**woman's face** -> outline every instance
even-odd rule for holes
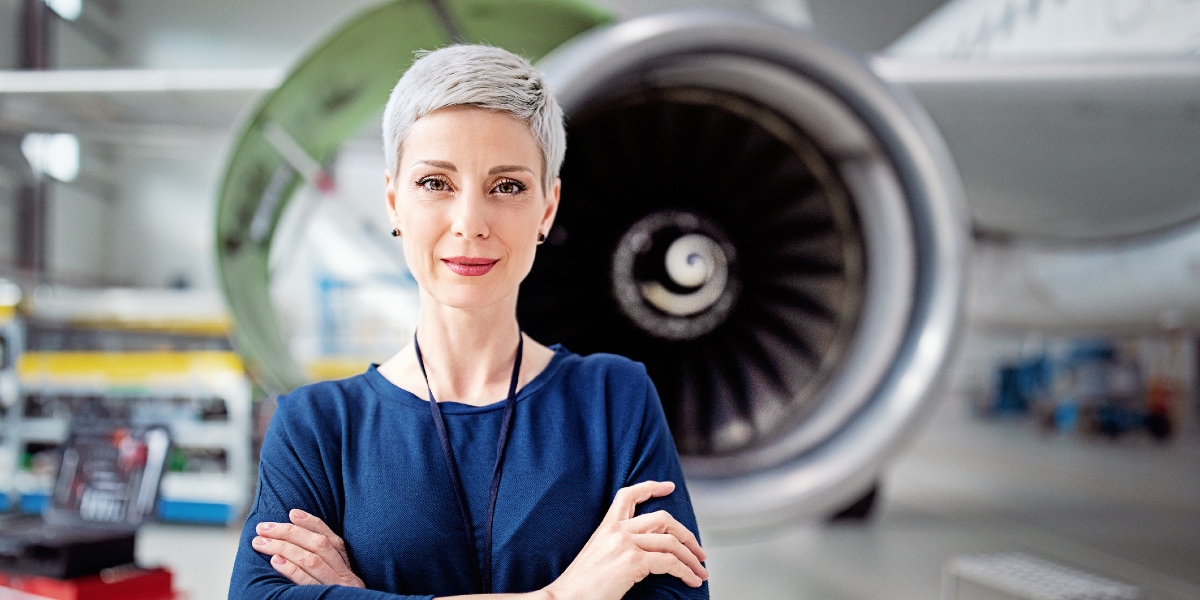
[[[406,263],[423,291],[445,306],[467,309],[485,308],[506,300],[514,302],[520,283],[529,272],[535,255],[538,233],[548,233],[558,206],[560,183],[556,180],[548,195],[542,188],[543,159],[528,125],[506,114],[469,107],[451,107],[435,111],[415,121],[405,140],[395,176],[387,176],[387,204],[392,224],[401,232]]]

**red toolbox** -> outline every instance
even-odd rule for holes
[[[0,573],[0,600],[175,600],[175,595],[172,589],[172,573],[164,568],[147,569],[132,567],[123,567],[115,569],[108,569],[99,574],[64,580],[43,577],[4,573]]]

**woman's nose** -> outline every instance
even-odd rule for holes
[[[486,200],[480,193],[462,193],[456,200],[452,222],[452,231],[456,236],[468,239],[483,239],[488,237],[489,233],[487,222],[487,209]]]

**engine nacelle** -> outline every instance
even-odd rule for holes
[[[699,519],[710,531],[755,529],[798,516],[828,514],[866,490],[921,414],[954,339],[962,296],[968,225],[956,171],[930,120],[906,94],[874,77],[864,63],[816,36],[737,13],[700,11],[643,17],[587,34],[557,49],[542,63],[568,117],[568,151],[562,174],[563,197],[555,226],[521,292],[521,324],[537,338],[562,342],[576,352],[610,351],[643,361],[656,383],[681,454]]]

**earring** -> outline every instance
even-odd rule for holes
[[[545,242],[546,238],[545,234],[539,232],[537,236],[537,242],[539,245]]]
[[[401,233],[399,229],[394,227],[391,231],[391,235],[394,237],[400,237]]]

